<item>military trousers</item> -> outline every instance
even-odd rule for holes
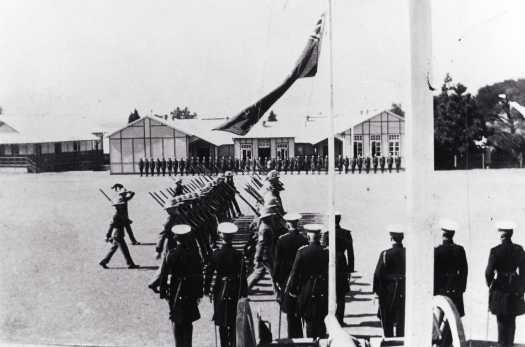
[[[191,322],[180,324],[172,322],[172,326],[175,342],[175,347],[192,347],[192,338],[193,326]]]
[[[220,344],[221,347],[235,347],[236,345],[236,328],[234,323],[232,326],[219,326]]]
[[[126,224],[125,225],[125,229],[132,244],[136,244],[138,243],[137,240],[136,240],[130,224],[128,223]]]
[[[306,333],[307,337],[312,338],[325,338],[327,334],[326,333],[326,327],[324,321],[323,322],[324,317],[320,317],[316,319],[311,321],[305,321],[306,329]]]
[[[498,335],[498,344],[502,347],[513,346],[514,339],[516,326],[515,321],[515,315],[497,315]]]
[[[301,319],[298,313],[288,313],[286,314],[287,322],[287,326],[288,338],[302,338],[303,336],[303,332]]]
[[[115,252],[120,248],[121,251],[125,259],[128,266],[134,265],[134,263],[129,252],[129,250],[125,241],[123,237],[116,237],[118,238],[113,238],[112,246],[106,256],[102,259],[101,263],[104,264],[108,264],[110,261]]]
[[[386,337],[403,337],[404,335],[404,317],[401,318],[403,319],[396,319],[398,320],[388,318],[383,320],[382,320],[384,335]],[[395,326],[395,335],[394,332],[394,324]]]
[[[271,256],[272,251],[271,246],[267,240],[258,240],[256,247],[254,269],[250,275],[247,280],[248,284],[248,291],[259,282],[264,276],[267,271],[272,277],[272,284],[273,282],[273,260]]]
[[[346,301],[344,295],[343,298],[338,298],[336,304],[336,310],[335,315],[340,325],[342,326],[344,321],[344,317],[345,307]]]

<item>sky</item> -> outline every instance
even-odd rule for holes
[[[255,101],[282,81],[291,70],[321,13],[327,9],[327,0],[191,0],[161,0],[152,2],[128,0],[46,0],[2,0],[0,5],[0,104],[7,115],[86,116],[98,122],[124,124],[134,107],[143,115],[153,113],[165,114],[177,106],[187,106],[202,117],[221,117],[234,115]],[[381,110],[396,102],[407,105],[410,68],[408,0],[334,0],[334,61],[335,111],[340,116],[359,117],[359,110]],[[438,86],[449,71],[454,80],[465,84],[473,94],[481,86],[510,78],[525,78],[525,41],[522,34],[525,0],[433,0],[433,83]],[[327,113],[329,96],[329,54],[328,35],[324,36],[318,76],[299,80],[272,108],[279,115],[299,115]]]

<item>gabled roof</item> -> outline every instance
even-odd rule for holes
[[[216,146],[231,144],[233,145],[232,134],[220,131],[213,131],[212,129],[224,122],[224,119],[173,119],[175,120],[167,119],[167,120],[157,117],[145,116],[111,133],[108,137],[112,136],[118,132],[138,122],[147,118],[160,123],[191,136],[195,136]]]
[[[51,117],[41,116],[12,116],[2,115],[0,118],[0,127],[5,131],[0,131],[0,144],[42,143],[75,141],[88,140],[99,140],[100,138],[92,133],[101,131],[91,120],[86,117],[66,116],[55,116]]]

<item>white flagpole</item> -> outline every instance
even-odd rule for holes
[[[328,315],[335,315],[336,309],[336,248],[335,225],[335,218],[334,214],[335,208],[334,185],[335,174],[334,170],[335,164],[334,131],[334,93],[333,58],[333,9],[332,0],[328,0],[329,14],[328,12],[329,42],[329,58],[330,80],[330,100],[329,123],[328,146],[328,177],[329,181],[328,188],[329,205],[328,222],[329,248],[329,288],[328,297],[329,301],[328,310]]]
[[[406,295],[405,346],[430,346],[432,333],[433,262],[433,247],[431,230],[435,219],[432,210],[432,198],[428,183],[431,181],[434,168],[433,143],[433,101],[432,94],[427,85],[427,76],[431,76],[432,48],[431,15],[431,7],[430,0],[409,0],[411,56],[411,81],[410,106],[407,113],[406,122],[406,134],[407,144],[405,148],[406,164],[407,210],[409,218],[409,226],[406,241]]]

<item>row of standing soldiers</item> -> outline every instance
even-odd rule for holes
[[[490,250],[488,262],[485,272],[486,283],[489,288],[489,310],[497,317],[498,331],[498,346],[504,347],[513,346],[515,331],[515,317],[525,313],[524,295],[525,291],[525,253],[522,247],[511,240],[515,227],[513,222],[499,222],[496,229],[500,234],[501,243]],[[405,298],[405,249],[402,242],[404,236],[401,226],[389,226],[386,230],[390,233],[392,247],[380,253],[374,275],[373,290],[379,298],[379,307],[378,314],[386,337],[399,336],[404,336]],[[442,220],[441,227],[443,240],[441,244],[434,249],[434,295],[442,295],[448,297],[453,303],[462,318],[465,314],[463,295],[467,287],[468,266],[465,249],[461,246],[453,242],[453,238],[458,225],[454,222],[449,220]],[[433,345],[446,346],[452,345],[452,336],[449,327],[439,334],[433,334]]]
[[[256,158],[252,159],[246,158],[220,157],[191,157],[184,159],[161,158],[140,159],[138,165],[140,176],[181,175],[212,174],[216,175],[230,171],[236,174],[241,173],[276,171],[286,173],[318,173],[327,171],[328,165],[328,157],[316,156],[311,155],[288,158]],[[397,156],[347,157],[339,155],[335,161],[335,169],[340,173],[371,172],[391,172],[395,169],[398,173],[401,168],[401,157]]]

